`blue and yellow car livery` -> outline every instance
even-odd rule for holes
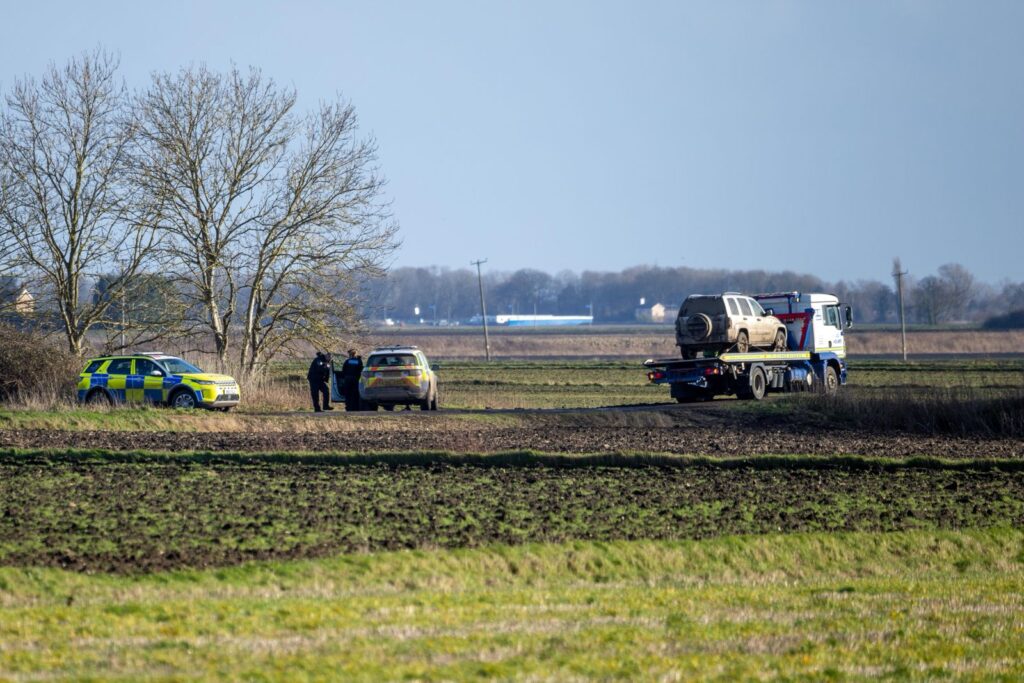
[[[241,399],[237,382],[230,376],[204,372],[181,358],[155,353],[104,356],[90,359],[80,375],[77,390],[78,401],[84,403],[151,403],[183,408],[200,407],[227,410],[237,405]]]

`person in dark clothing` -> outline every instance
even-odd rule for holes
[[[358,356],[355,349],[349,349],[348,353],[348,357],[342,365],[341,376],[342,382],[341,391],[345,400],[345,407],[346,411],[354,411],[359,410],[360,405],[359,386],[359,382],[364,365],[360,356]]]
[[[331,356],[322,352],[317,352],[316,356],[311,365],[307,374],[314,412],[320,412],[324,410],[334,410],[330,403],[330,380],[333,370]]]

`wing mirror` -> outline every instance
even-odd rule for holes
[[[149,375],[155,377],[163,377],[164,373],[160,370],[159,369],[155,369],[150,372]]]
[[[764,309],[767,316],[774,316],[775,314],[774,309],[769,307],[769,308]]]
[[[852,310],[851,306],[848,305],[844,307],[845,325],[846,328],[851,328],[853,325],[853,319]]]

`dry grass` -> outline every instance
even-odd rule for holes
[[[842,391],[831,397],[809,396],[793,397],[802,410],[819,414],[829,422],[849,425],[857,428],[882,431],[895,430],[916,433],[1004,438],[1024,437],[1024,390],[992,391],[981,388],[959,386],[955,387],[933,387],[923,390],[914,388],[902,389],[888,389],[882,393],[870,392]]]

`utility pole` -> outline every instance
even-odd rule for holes
[[[488,362],[490,361],[490,353],[488,329],[487,318],[484,294],[482,283],[481,265],[488,261],[485,259],[471,262],[471,265],[476,265],[478,272],[478,281],[482,316],[485,346],[485,357]]]
[[[903,277],[909,273],[902,270],[900,259],[897,257],[894,261],[893,270],[892,274],[896,281],[899,309],[899,316],[901,328],[902,352],[902,358],[905,363],[907,359],[906,328],[904,309],[903,282]]]

